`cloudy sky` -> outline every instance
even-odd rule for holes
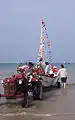
[[[40,22],[42,18],[45,22],[48,29],[49,38],[51,43],[52,56],[52,60],[55,61],[59,62],[60,61],[75,61],[75,54],[74,56],[75,48],[75,0],[0,0],[0,62],[15,62],[29,60],[36,61],[37,56],[39,47],[40,35]]]

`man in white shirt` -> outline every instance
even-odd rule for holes
[[[48,62],[45,62],[46,67],[45,70],[45,75],[48,74],[49,74],[49,67],[50,69],[49,64]]]
[[[59,76],[60,77],[63,84],[64,89],[66,86],[67,75],[67,71],[66,68],[65,69],[63,64],[61,64],[61,67],[58,71],[57,76]]]

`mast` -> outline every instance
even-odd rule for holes
[[[43,47],[44,47],[42,43],[44,42],[42,42],[43,36],[43,31],[42,27],[43,29],[42,24],[43,21],[41,19],[40,28],[40,44],[38,57],[37,62],[39,62],[41,57],[42,58],[43,58],[43,54],[44,50]]]
[[[40,31],[40,57],[43,58],[43,44],[42,43],[43,35],[42,31],[43,33],[42,26],[42,21],[41,19]]]
[[[50,46],[50,42],[48,38],[48,34],[46,26],[43,20],[41,20],[40,29],[40,44],[38,57],[37,62],[39,62],[41,57],[42,58],[43,58],[44,61],[44,57],[46,57],[46,61],[49,61],[47,62],[52,63],[51,51]],[[45,56],[45,52],[44,48],[45,50],[46,44],[47,46],[47,51],[46,52],[47,56]]]

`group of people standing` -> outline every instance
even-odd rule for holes
[[[56,74],[59,78],[60,77],[62,84],[63,82],[63,86],[65,89],[66,85],[67,77],[67,72],[66,67],[65,69],[63,64],[61,64],[61,68],[57,71],[57,69],[53,69],[51,65],[47,62],[45,64],[45,70],[42,66],[42,62],[41,61],[39,65],[38,63],[36,70],[34,67],[34,64],[31,62],[29,62],[28,65],[22,65],[18,67],[18,71],[19,69],[23,77],[23,91],[22,91],[24,94],[24,99],[22,103],[22,107],[28,107],[28,78],[27,80],[28,74],[33,74],[34,71],[36,73],[37,71],[37,74],[41,74],[40,73],[45,75],[50,74],[54,72],[56,72]],[[54,70],[56,71],[53,71]]]
[[[61,63],[60,68],[58,71],[57,68],[53,68],[55,69],[51,68],[50,71],[51,74],[53,72],[57,74],[55,75],[60,78],[63,85],[64,90],[66,88],[67,76],[67,71],[63,64],[62,65]],[[45,74],[47,74],[49,70],[49,66],[50,67],[48,63],[45,64],[47,65],[45,70]]]
[[[48,74],[50,74],[55,73],[57,77],[59,77],[60,78],[63,85],[64,90],[66,88],[66,84],[68,75],[67,76],[67,71],[63,64],[60,65],[60,69],[57,70],[56,66],[52,66],[54,65],[47,63],[49,62],[45,62],[46,67],[45,68],[45,75]],[[42,63],[42,58],[40,61],[41,65]]]

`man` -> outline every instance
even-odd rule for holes
[[[48,62],[45,62],[46,67],[45,70],[45,75],[48,74],[49,74],[49,67],[50,69],[49,64]]]
[[[45,68],[45,75],[48,74],[53,74],[52,68],[51,64],[50,64],[47,62],[45,62],[46,67]]]
[[[61,64],[61,68],[58,70],[57,75],[58,76],[60,77],[63,84],[64,90],[66,86],[67,76],[67,72],[66,67],[65,69],[63,64]]]
[[[22,75],[23,79],[22,83],[21,90],[24,95],[24,99],[22,103],[22,107],[28,107],[28,74],[32,74],[33,63],[31,62],[29,62],[28,65],[24,65],[18,68],[18,71],[20,71]]]

